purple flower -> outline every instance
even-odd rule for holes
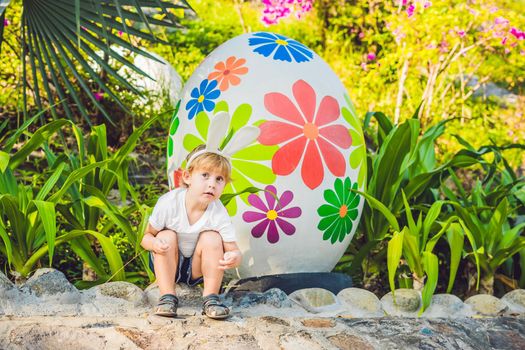
[[[4,27],[6,27],[10,25],[10,21],[8,19],[4,19]]]
[[[368,61],[374,61],[376,58],[376,54],[372,52],[370,53],[368,53],[367,58]]]
[[[247,201],[255,208],[260,210],[260,212],[252,211],[247,211],[243,213],[243,220],[246,222],[252,222],[259,221],[251,230],[252,235],[256,238],[260,238],[267,230],[267,238],[268,242],[275,243],[279,241],[279,232],[278,227],[287,235],[293,235],[296,230],[295,226],[282,219],[298,218],[303,212],[299,207],[284,208],[293,201],[293,193],[290,191],[284,191],[278,201],[276,201],[277,191],[273,185],[270,185],[265,188],[265,197],[267,206],[257,194],[250,194]]]
[[[431,6],[432,4],[432,2],[430,1],[426,1],[424,4],[424,9],[425,9]]]
[[[512,27],[510,31],[510,35],[511,33],[515,38],[519,40],[524,39],[525,39],[525,32],[523,32],[514,27]]]
[[[119,30],[118,33],[119,36],[122,36],[123,35],[123,31],[121,30]]]
[[[494,21],[495,24],[498,25],[504,25],[504,26],[508,24],[509,22],[510,21],[503,17],[497,17]]]
[[[97,101],[101,101],[103,98],[103,92],[99,91],[95,92],[94,91],[94,96]]]
[[[463,30],[458,30],[457,33],[460,38],[463,38],[465,35],[465,31]]]
[[[412,3],[407,9],[406,12],[408,16],[408,17],[412,17],[414,15],[415,7]]]

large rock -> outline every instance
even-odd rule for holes
[[[518,313],[525,314],[525,289],[516,289],[505,294],[501,299],[509,308],[509,312],[514,313]]]
[[[346,317],[380,317],[385,315],[380,302],[376,295],[364,289],[356,288],[345,288],[336,295],[338,299],[345,310],[344,313],[339,315]]]
[[[306,310],[313,313],[323,313],[327,312],[329,313],[337,311],[342,311],[341,306],[335,295],[331,292],[325,289],[319,288],[309,288],[305,289],[298,290],[290,294],[289,298],[297,303],[301,306]]]
[[[421,306],[421,297],[418,291],[411,289],[397,289],[394,294],[390,292],[381,298],[381,303],[384,311],[389,315],[393,316],[416,317],[418,316],[418,312]]]
[[[37,296],[50,295],[64,293],[78,294],[78,290],[68,281],[63,273],[53,268],[40,268],[23,284],[22,289],[27,290]]]
[[[465,304],[470,305],[475,313],[479,315],[486,316],[499,316],[504,314],[508,310],[508,306],[503,302],[497,298],[491,295],[485,294],[479,294],[471,297],[465,300]]]
[[[422,317],[433,318],[449,318],[464,317],[471,316],[472,312],[470,307],[465,305],[461,299],[454,295],[448,294],[435,294],[432,298],[431,303],[422,315]]]
[[[127,301],[131,303],[136,306],[145,306],[147,302],[147,299],[145,294],[140,288],[133,284],[128,282],[122,281],[117,281],[115,282],[110,282],[101,284],[96,286],[92,288],[94,290],[96,297],[101,296],[112,297],[122,299]]]
[[[0,270],[0,296],[2,295],[3,291],[9,290],[13,288],[14,286],[14,285]]]

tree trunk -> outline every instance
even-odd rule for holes
[[[419,277],[415,272],[412,274],[413,282],[413,289],[421,292],[424,286],[424,284],[426,276],[423,276]]]

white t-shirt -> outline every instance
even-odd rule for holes
[[[236,242],[235,231],[231,219],[228,214],[226,209],[220,200],[216,200],[209,204],[206,210],[196,223],[192,225],[189,224],[185,203],[186,188],[177,188],[161,196],[158,200],[149,219],[151,226],[157,230],[169,229],[177,232],[177,237],[179,249],[185,257],[190,257],[193,253],[200,233],[209,230],[218,232],[221,236],[224,242]]]

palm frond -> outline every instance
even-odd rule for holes
[[[23,8],[21,37],[23,50],[22,68],[24,84],[24,100],[27,104],[27,95],[31,93],[38,108],[41,109],[60,101],[60,105],[67,117],[73,120],[75,113],[82,115],[87,122],[91,122],[88,106],[94,106],[110,123],[114,122],[94,92],[102,92],[121,107],[127,113],[131,114],[128,108],[111,87],[110,82],[139,96],[141,92],[117,71],[119,66],[124,66],[149,78],[146,73],[132,63],[130,55],[142,55],[150,59],[159,60],[134,44],[139,40],[160,43],[164,42],[155,35],[155,27],[180,28],[181,26],[171,11],[179,9],[192,10],[185,0],[178,1],[104,0],[100,1],[90,0],[51,0],[47,1],[25,0],[22,4]],[[0,46],[2,42],[5,11],[11,0],[0,0]],[[57,116],[57,111],[53,105],[50,112]]]

